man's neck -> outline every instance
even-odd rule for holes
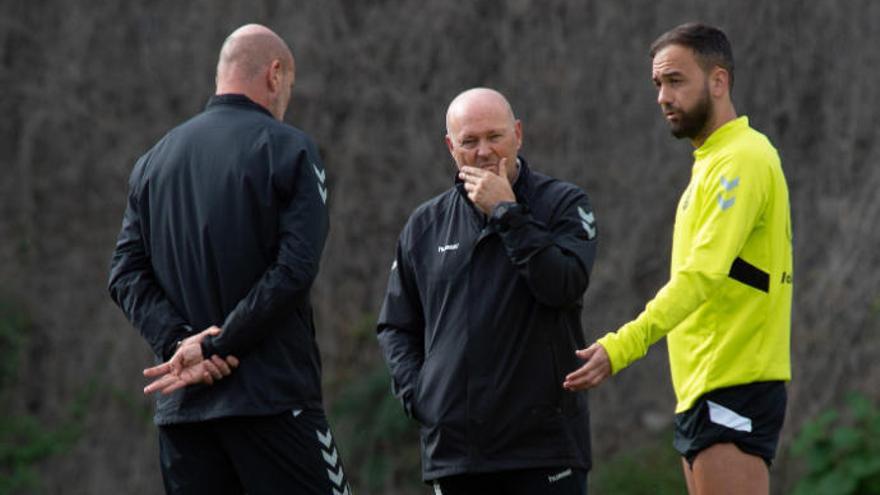
[[[714,113],[710,121],[698,135],[690,141],[695,149],[700,148],[711,135],[717,130],[729,122],[736,119],[737,117],[736,111],[732,105],[723,105],[721,110]]]

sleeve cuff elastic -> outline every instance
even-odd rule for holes
[[[526,214],[528,213],[528,209],[525,205],[514,202],[501,202],[494,207],[489,218],[490,223],[495,226],[498,230],[502,232],[520,227],[527,222]]]
[[[202,355],[204,359],[210,359],[214,355],[220,355],[220,353],[214,344],[212,337],[208,336],[201,341],[201,347]],[[225,357],[224,355],[220,357]]]
[[[616,344],[616,340],[618,339],[618,335],[614,332],[610,332],[597,341],[605,350],[608,355],[612,371],[612,375],[616,375],[621,370],[625,367],[622,357],[620,355],[618,346]]]

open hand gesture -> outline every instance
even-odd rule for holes
[[[196,335],[190,337],[182,341],[180,346],[170,360],[154,367],[148,368],[143,371],[144,377],[156,379],[144,388],[144,394],[150,394],[157,391],[166,395],[186,386],[200,383],[211,384],[231,374],[233,369],[237,367],[239,362],[232,354],[224,359],[216,355],[212,356],[208,359],[202,355],[201,344],[202,340],[208,336],[221,334],[222,330],[218,327],[212,326]]]

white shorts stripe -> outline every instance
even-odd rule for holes
[[[741,415],[732,410],[710,400],[705,401],[709,408],[709,413],[710,421],[716,424],[739,431],[752,432],[752,420]]]

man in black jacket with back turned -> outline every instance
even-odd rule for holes
[[[322,406],[320,364],[309,292],[317,271],[328,229],[326,175],[316,146],[305,133],[282,122],[294,82],[294,60],[286,44],[271,29],[249,24],[233,32],[224,43],[217,68],[217,89],[205,111],[169,132],[137,162],[131,175],[128,202],[112,262],[109,289],[112,297],[163,363],[144,371],[155,380],[144,391],[160,393],[155,421],[159,427],[160,459],[166,492],[177,494],[301,493],[321,494],[350,492]]]
[[[574,352],[585,342],[580,322],[581,308],[595,254],[596,226],[588,198],[580,188],[532,171],[519,153],[523,130],[503,95],[493,90],[476,87],[455,97],[447,112],[447,145],[458,169],[455,187],[417,208],[401,233],[378,325],[378,338],[391,372],[395,395],[402,400],[405,410],[421,424],[423,479],[432,483],[436,494],[586,494],[586,475],[591,465],[587,395],[562,390],[564,376],[579,365]]]

